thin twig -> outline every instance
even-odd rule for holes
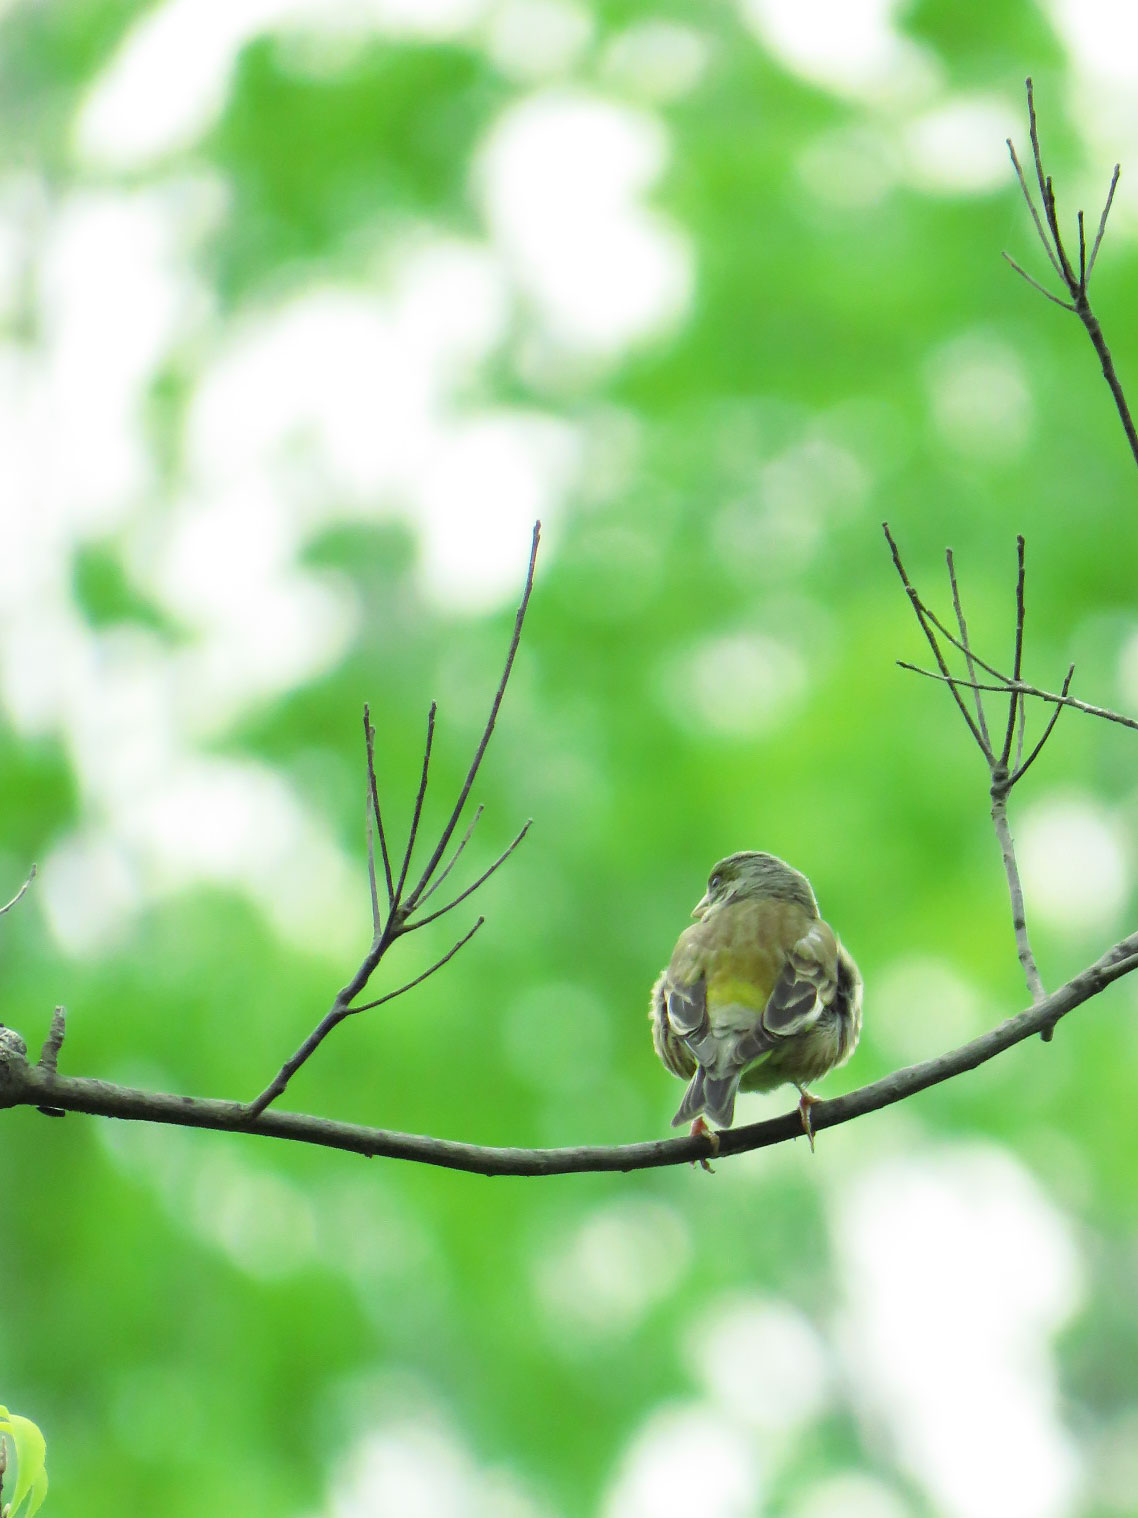
[[[454,867],[471,838],[474,830],[484,811],[484,806],[479,803],[472,820],[449,861],[418,900],[420,907],[442,885]]]
[[[1027,281],[1032,287],[1050,301],[1070,312],[1075,312],[1076,308],[1074,304],[1050,292],[1038,281],[1020,266],[1006,251],[1002,251],[1001,255],[1007,261],[1014,271]]]
[[[920,597],[911,583],[902,563],[897,545],[886,521],[882,526],[891,550],[894,564],[908,595],[919,623],[926,636],[938,665],[945,676],[949,677],[949,672]],[[982,752],[988,755],[989,750],[980,731],[968,710],[954,683],[949,679],[950,688],[967,725]]]
[[[485,922],[485,918],[480,915],[470,930],[443,955],[421,974],[403,985],[368,1003],[350,1007],[348,1011],[354,1014],[370,1010],[394,999],[422,983],[451,960],[472,938]]]
[[[378,794],[374,755],[375,730],[371,723],[369,706],[365,704],[364,711],[364,724],[368,779],[377,832],[379,836],[389,902],[389,910],[393,910],[395,902],[395,893],[389,853],[386,840]]]
[[[375,861],[373,815],[373,806],[369,780],[368,792],[365,798],[365,824],[366,852],[370,898],[372,910],[373,932],[376,937],[381,933],[382,918],[378,895]]]
[[[1008,720],[999,762],[1000,769],[1006,770],[1009,764],[1016,722],[1017,711],[1021,698],[1015,687],[1020,682],[1022,671],[1023,638],[1025,618],[1025,541],[1022,535],[1017,535],[1017,555],[1016,612],[1013,669]]]
[[[460,904],[489,879],[522,842],[532,824],[532,819],[528,819],[508,846],[477,879],[446,905],[425,916],[417,917],[407,925],[407,930],[412,931],[425,926],[441,917]]]
[[[490,1176],[544,1176],[570,1173],[631,1171],[683,1164],[709,1156],[710,1146],[706,1138],[692,1136],[625,1145],[550,1149],[495,1148],[366,1127],[307,1115],[269,1111],[250,1121],[244,1104],[142,1091],[87,1078],[61,1077],[29,1065],[16,1044],[0,1042],[0,1107],[50,1104],[66,1110],[120,1119],[253,1134],[375,1157],[387,1157]],[[965,1045],[811,1108],[812,1126],[819,1132],[877,1111],[972,1070],[1051,1025],[1138,967],[1138,932],[1122,940],[1056,992]],[[731,1129],[716,1135],[720,1159],[803,1137],[798,1108],[775,1119]]]
[[[1088,259],[1086,255],[1084,214],[1078,211],[1079,245],[1079,271],[1077,276],[1065,252],[1059,227],[1052,176],[1044,174],[1031,77],[1026,80],[1027,102],[1034,163],[1050,237],[1045,232],[1012,142],[1007,140],[1012,163],[1037,231],[1053,266],[1067,288],[1070,303],[1049,292],[1005,253],[1012,268],[1048,299],[1074,312],[1083,324],[1094,347],[1110,390],[1134,460],[1138,464],[1138,434],[1111,354],[1099,322],[1090,305],[1086,288],[1102,243],[1121,168],[1116,164],[1096,236]]]
[[[946,559],[949,576],[954,608],[956,614],[960,636],[960,645],[965,656],[970,678],[974,683],[976,678],[975,661],[969,640],[967,627],[962,607],[952,548],[947,548]],[[974,687],[974,695],[978,725],[982,736],[985,752],[990,752],[990,736],[988,730],[980,690]]]
[[[428,782],[429,766],[433,743],[437,708],[437,704],[433,700],[428,711],[427,728],[419,786],[417,792],[402,865],[395,889],[395,900],[397,911],[402,900],[402,895],[419,826]],[[404,917],[408,909],[403,910]]]
[[[1105,233],[1107,221],[1119,180],[1120,174],[1120,164],[1116,164],[1113,173],[1106,200],[1087,266],[1086,281],[1089,281]]]
[[[1062,272],[1052,250],[1028,186],[1012,140],[1008,138],[1006,142],[1019,183],[1043,247],[1056,273],[1062,277]]]
[[[23,884],[14,896],[4,905],[0,909],[0,916],[4,915],[20,901],[29,889],[37,874],[37,866],[33,863]]]
[[[1066,702],[1067,693],[1073,678],[1075,666],[1071,664],[1066,675],[1062,689],[1061,699],[1057,702],[1040,738],[1026,760],[1020,763],[1017,758],[1017,766],[1011,777],[1011,785],[1017,783],[1027,771],[1040,753],[1050,736]]]
[[[1071,707],[1088,715],[1113,722],[1138,731],[1138,720],[1075,698],[1052,692],[1021,682],[1016,688],[1023,695],[1033,697],[1048,704]],[[926,678],[963,688],[1005,693],[1013,688],[1011,682],[1005,681],[999,684],[974,683],[964,678],[926,669],[904,660],[896,660],[897,666]]]
[[[533,586],[541,523],[537,521],[534,526],[528,568],[522,597],[516,614],[514,627],[502,676],[493,700],[488,720],[451,815],[427,864],[416,886],[406,898],[405,909],[408,914],[415,908],[440,862],[468,799],[491,737],[516,655]]]
[[[1022,888],[1007,813],[1007,801],[1011,780],[1002,768],[994,773],[991,791],[991,817],[1001,852],[1011,903],[1013,929],[1018,955],[1029,993],[1034,1003],[1041,1001],[1046,995],[1030,943],[1027,927]]]

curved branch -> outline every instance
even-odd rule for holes
[[[496,1148],[383,1130],[299,1114],[265,1111],[250,1122],[245,1104],[139,1091],[92,1079],[60,1077],[40,1066],[28,1066],[23,1040],[11,1030],[0,1030],[0,1107],[50,1105],[55,1108],[114,1118],[255,1134],[375,1157],[393,1158],[488,1176],[539,1176],[587,1172],[632,1171],[680,1164],[710,1157],[713,1146],[702,1136],[659,1140],[627,1145],[549,1149]],[[839,1098],[819,1102],[811,1109],[814,1131],[834,1127],[893,1104],[975,1068],[1018,1043],[1052,1026],[1068,1013],[1138,967],[1138,931],[1118,943],[1055,993],[959,1048],[887,1076]],[[803,1135],[797,1108],[790,1114],[717,1134],[719,1158],[780,1144]]]

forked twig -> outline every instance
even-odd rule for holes
[[[1026,595],[1025,540],[1018,536],[1013,673],[1010,679],[997,674],[998,684],[989,685],[976,680],[976,669],[994,670],[972,650],[952,550],[947,551],[946,559],[959,636],[952,635],[923,601],[906,572],[897,545],[886,522],[883,527],[897,571],[936,660],[939,673],[916,669],[947,684],[989,769],[990,816],[1000,849],[1010,898],[1014,936],[1025,981],[1034,1003],[1046,995],[1032,950],[1027,927],[1022,887],[1006,809],[1011,790],[1041,752],[1066,701],[1072,671],[1065,682],[1063,696],[1026,761],[1022,759],[1025,737],[1024,698],[1029,689],[1022,680]],[[1000,753],[993,751],[982,697],[985,691],[995,691],[1008,696],[1008,711]],[[967,679],[951,674],[937,631],[965,656]],[[960,691],[972,691],[977,717],[971,717]],[[916,668],[899,660],[905,668]],[[1017,756],[1012,763],[1013,745]]]
[[[1046,227],[1039,214],[1011,138],[1007,143],[1013,167],[1040,241],[1053,269],[1065,286],[1070,300],[1065,300],[1045,288],[1005,252],[1004,256],[1015,271],[1046,298],[1075,313],[1083,324],[1099,358],[1103,373],[1110,389],[1134,459],[1138,464],[1138,435],[1108,346],[1099,323],[1089,303],[1088,286],[1103,239],[1120,174],[1120,165],[1115,165],[1095,238],[1088,257],[1086,249],[1084,214],[1080,209],[1077,214],[1079,253],[1077,272],[1066,252],[1060,231],[1052,178],[1044,170],[1034,98],[1033,82],[1030,77],[1025,81],[1032,152]]]
[[[429,780],[437,711],[436,703],[430,705],[419,781],[398,876],[393,873],[378,791],[375,762],[375,733],[367,706],[364,715],[369,807],[366,831],[368,874],[373,924],[373,941],[352,979],[338,992],[329,1010],[259,1095],[242,1109],[246,1122],[253,1122],[286,1088],[290,1080],[309,1059],[332,1030],[344,1019],[392,1000],[419,985],[449,962],[470,940],[485,921],[482,917],[442,956],[425,971],[391,992],[364,1004],[355,1004],[386,953],[398,939],[444,916],[482,887],[522,842],[532,822],[528,821],[487,869],[443,907],[416,917],[416,909],[448,877],[469,841],[482,809],[480,805],[448,863],[440,870],[441,861],[465,807],[487,750],[517,653],[533,587],[541,523],[534,526],[526,578],[504,666],[484,729],[455,803],[425,867],[413,889],[406,891],[410,867],[422,820]],[[387,915],[381,910],[374,853],[372,819],[379,838],[387,893]]]

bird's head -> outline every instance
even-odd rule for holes
[[[706,892],[693,910],[692,917],[700,920],[732,902],[750,898],[775,898],[799,903],[814,917],[818,914],[817,904],[809,881],[779,858],[768,853],[744,851],[732,855],[718,862],[711,871]]]

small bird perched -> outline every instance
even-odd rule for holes
[[[692,1121],[692,1132],[715,1136],[704,1123],[703,1113],[722,1128],[732,1124],[737,1090],[766,1091],[788,1082],[798,1086],[803,1127],[814,1148],[810,1109],[817,1099],[804,1088],[849,1058],[858,1042],[862,1019],[862,980],[855,963],[821,915],[809,881],[773,854],[740,851],[714,865],[706,892],[691,913],[697,921],[681,934],[668,965],[653,987],[650,1010],[654,1047],[665,1067],[689,1084],[672,1126]]]

